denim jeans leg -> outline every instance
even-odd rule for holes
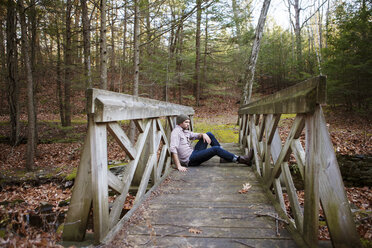
[[[205,150],[207,148],[208,144],[209,143],[204,142],[203,138],[202,140],[201,138],[197,143],[194,148],[194,150]],[[214,146],[220,146],[220,144],[215,137],[211,132],[207,132],[206,134],[210,137],[211,141],[211,144],[209,144],[213,147]]]
[[[208,160],[214,156],[217,155],[222,158],[223,158],[228,161],[233,161],[233,159],[235,155],[225,150],[219,146],[211,146],[213,147],[207,149],[201,150],[194,150],[189,159],[189,166],[196,166]]]

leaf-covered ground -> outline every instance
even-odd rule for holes
[[[2,141],[0,145],[0,247],[59,247],[58,242],[62,236],[58,227],[63,221],[64,214],[67,210],[66,202],[71,196],[71,182],[67,176],[73,177],[79,162],[86,131],[86,123],[83,111],[84,107],[83,93],[75,95],[73,126],[69,128],[62,128],[58,121],[59,117],[56,111],[56,105],[55,101],[39,105],[38,126],[40,143],[37,147],[38,153],[35,160],[36,168],[31,173],[25,170],[25,155],[26,147],[25,142],[15,148],[6,143],[9,132],[9,117],[5,114],[0,116],[0,137]],[[365,117],[351,113],[346,113],[341,109],[332,109],[325,107],[325,113],[333,144],[337,153],[351,155],[363,154],[372,156],[372,129],[370,121]],[[196,128],[202,130],[210,128],[220,132],[219,137],[224,143],[237,138],[237,114],[238,107],[237,96],[241,93],[222,88],[220,93],[203,99],[200,107],[193,106],[196,112],[195,119]],[[351,187],[346,189],[349,200],[355,207],[356,219],[361,237],[368,241],[372,242],[372,191],[370,187]],[[109,160],[125,160],[125,155],[115,143],[109,142]],[[281,120],[281,134],[285,136],[290,130],[286,126],[292,122],[293,118]],[[27,126],[26,121],[28,116],[21,114],[22,123],[21,134],[26,137]],[[326,230],[320,230],[320,238],[330,238]],[[222,130],[226,126],[231,135]],[[130,208],[130,202],[127,202],[125,208]],[[202,123],[198,128],[198,122]],[[186,103],[191,103],[186,99]],[[225,94],[228,90],[229,94]]]

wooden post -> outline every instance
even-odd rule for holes
[[[62,237],[64,241],[82,241],[85,236],[88,217],[92,202],[92,188],[91,167],[91,158],[92,154],[91,150],[92,134],[94,128],[94,124],[93,117],[91,114],[88,119],[88,130],[87,135],[85,139],[84,147],[82,152],[80,164],[78,168],[69,208],[65,222]]]
[[[311,247],[318,247],[319,211],[319,169],[321,161],[320,160],[320,155],[322,151],[318,149],[320,149],[318,135],[318,130],[319,116],[317,115],[308,114],[306,117],[306,155],[305,176],[304,180],[305,186],[304,218],[304,226],[303,226],[305,242]]]
[[[96,123],[93,128],[92,136],[91,149],[92,154],[91,158],[92,160],[92,180],[93,202],[93,216],[94,220],[95,242],[100,243],[109,231],[109,219],[108,196],[108,177],[107,146],[107,136],[106,123]]]

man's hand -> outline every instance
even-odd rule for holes
[[[209,136],[205,133],[203,134],[202,135],[203,141],[208,143],[209,145],[211,142],[211,140]]]
[[[184,167],[180,165],[180,166],[177,167],[177,169],[181,172],[186,172],[187,171],[187,167]]]
[[[182,166],[180,162],[177,154],[176,153],[172,153],[173,160],[176,165],[177,169],[178,169],[178,171],[182,172],[186,172],[187,170],[187,168]]]

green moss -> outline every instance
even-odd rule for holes
[[[362,238],[359,240],[361,240],[362,246],[364,248],[371,248],[372,246],[372,241]]]
[[[0,229],[0,238],[4,238],[5,237],[6,231],[4,229]]]
[[[239,127],[236,125],[232,124],[212,125],[208,123],[202,122],[194,122],[196,123],[194,132],[198,133],[202,133],[211,132],[216,136],[217,140],[221,143],[238,143],[239,133]]]
[[[65,177],[66,180],[70,181],[75,179],[76,177],[77,172],[77,168],[74,168],[72,172]]]
[[[285,119],[292,118],[296,117],[296,114],[282,114],[280,119]]]

